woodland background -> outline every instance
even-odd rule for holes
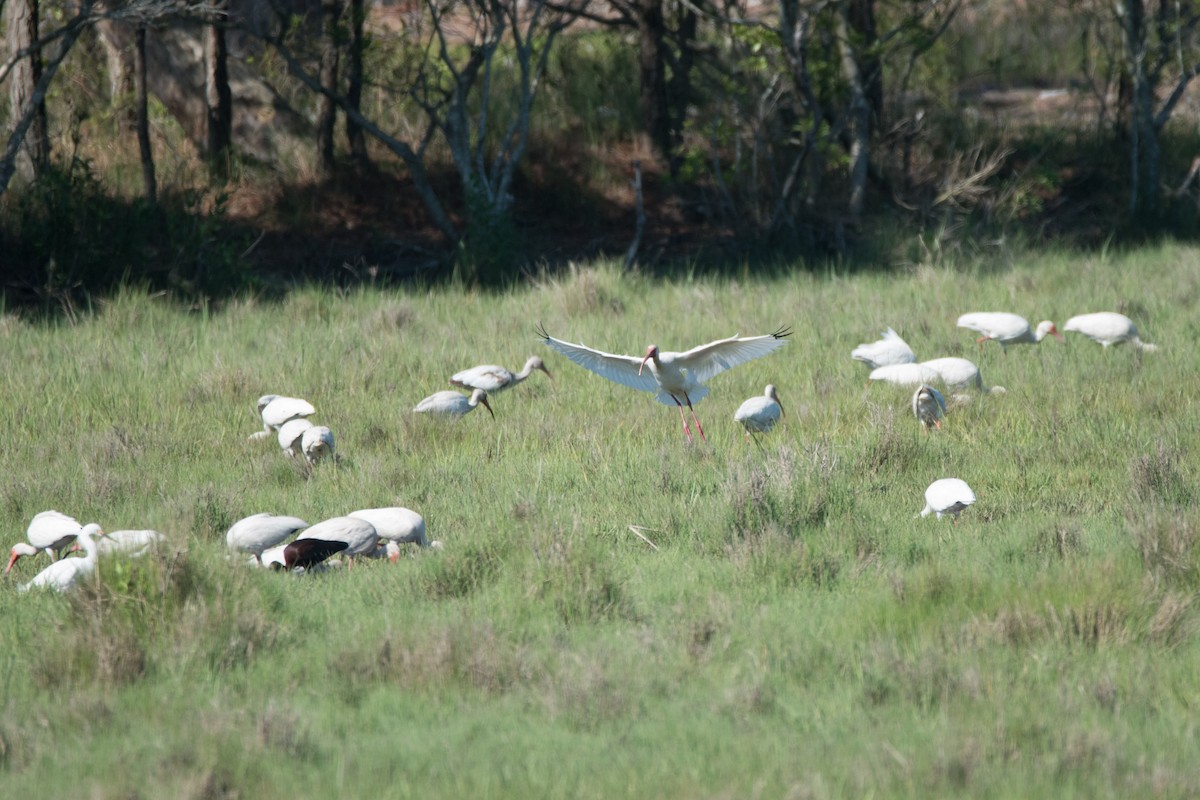
[[[260,0],[0,1],[5,47],[0,69],[0,264],[6,305],[67,311],[126,283],[200,302],[314,279],[339,283],[453,279],[491,286],[581,259],[612,258],[650,270],[741,269],[785,262],[878,269],[955,257],[1008,261],[1049,245],[1086,249],[1195,234],[1197,217],[1198,111],[1191,84],[1200,63],[1197,4],[1081,0],[1000,4],[989,0],[538,0],[308,1]]]

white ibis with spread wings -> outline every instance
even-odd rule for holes
[[[749,337],[735,336],[719,340],[681,352],[660,351],[656,345],[649,345],[643,357],[612,354],[553,338],[540,325],[536,331],[548,345],[579,365],[605,378],[634,389],[657,393],[658,402],[668,405],[673,403],[679,407],[685,433],[689,442],[693,439],[682,407],[688,406],[702,439],[707,440],[692,406],[708,395],[708,390],[703,384],[725,370],[771,353],[785,344],[791,330],[783,327],[768,335]]]

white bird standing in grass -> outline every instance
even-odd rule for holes
[[[314,426],[304,417],[287,421],[278,429],[277,440],[284,454],[290,457],[296,457],[303,454],[302,443],[303,436],[306,431]]]
[[[442,543],[436,540],[430,541],[427,536],[425,519],[418,513],[405,507],[380,507],[382,508],[364,509],[351,512],[346,516],[367,521],[374,526],[380,539],[401,544],[414,543],[423,548],[442,549]]]
[[[93,523],[83,527],[74,540],[85,550],[85,556],[60,559],[43,570],[30,581],[20,587],[20,591],[25,592],[35,588],[48,588],[60,592],[66,592],[78,584],[80,580],[94,573],[98,555],[98,547],[92,536],[104,535],[99,525]]]
[[[48,510],[39,513],[31,520],[26,533],[27,542],[22,542],[12,546],[9,561],[4,571],[6,575],[21,557],[35,555],[40,552],[45,552],[50,558],[52,563],[58,560],[84,528],[75,518],[54,510]]]
[[[1079,333],[1100,344],[1106,349],[1110,346],[1129,342],[1139,349],[1149,352],[1157,351],[1157,345],[1142,342],[1133,321],[1124,315],[1114,312],[1097,312],[1071,317],[1064,326],[1063,331]]]
[[[872,369],[885,366],[912,363],[918,361],[911,347],[890,327],[885,330],[881,339],[874,342],[860,344],[851,351],[851,357],[864,363]]]
[[[415,413],[431,413],[436,415],[452,417],[458,419],[473,410],[481,403],[494,418],[494,413],[488,401],[486,392],[480,389],[475,389],[469,397],[454,391],[440,391],[420,401],[414,409]]]
[[[989,340],[997,341],[1005,355],[1007,346],[1015,344],[1038,344],[1049,334],[1060,340],[1064,339],[1052,321],[1044,320],[1034,329],[1027,320],[1017,314],[1006,312],[974,312],[961,315],[957,321],[957,326],[978,332],[982,335],[976,341],[982,348],[982,343]]]
[[[935,388],[927,384],[921,384],[913,395],[912,406],[914,415],[926,432],[931,426],[940,429],[942,417],[945,415],[946,409],[945,401],[941,393]]]
[[[928,383],[940,382],[942,378],[941,374],[934,368],[919,363],[906,363],[881,366],[876,368],[869,374],[868,383],[878,381],[900,386],[913,386]]]
[[[263,552],[281,543],[297,531],[307,528],[309,524],[301,518],[271,514],[266,512],[252,515],[236,522],[227,532],[227,546],[233,550],[252,554],[261,566]]]
[[[269,394],[258,398],[257,407],[265,429],[250,435],[249,440],[263,439],[270,436],[272,432],[276,431],[285,423],[291,420],[309,416],[316,412],[312,404],[304,399]]]
[[[334,437],[331,430],[325,426],[312,426],[303,430],[300,445],[305,458],[310,466],[315,465],[322,460],[334,455]]]
[[[660,403],[678,405],[688,443],[693,440],[683,408],[686,403],[702,439],[707,440],[692,405],[706,397],[709,391],[703,384],[720,373],[738,365],[769,354],[785,344],[791,330],[782,328],[771,334],[752,337],[730,337],[699,346],[683,352],[663,352],[655,345],[649,345],[643,358],[612,354],[553,338],[540,325],[537,331],[547,344],[577,364],[605,378],[637,390],[655,392]]]
[[[934,481],[925,491],[926,505],[919,515],[923,518],[934,512],[939,519],[944,515],[948,514],[953,516],[955,522],[962,511],[976,502],[976,497],[974,493],[964,480],[953,478],[945,478]]]
[[[491,365],[481,365],[454,374],[449,381],[452,385],[470,389],[480,389],[490,394],[494,394],[512,387],[528,378],[534,370],[543,371],[553,382],[553,377],[539,356],[530,356],[521,371],[515,374],[501,366]]]
[[[957,357],[944,357],[921,362],[920,365],[934,370],[948,389],[967,389],[974,388],[985,394],[992,393],[1002,394],[1006,392],[1005,388],[1001,386],[985,387],[983,383],[981,373],[978,367],[968,359]]]
[[[378,544],[379,536],[375,527],[367,520],[345,516],[329,518],[306,529],[297,537],[297,541],[312,539],[316,539],[328,542],[343,542],[347,545],[342,552],[344,556],[351,558],[360,555],[374,552]]]
[[[778,398],[776,387],[772,384],[767,384],[763,394],[749,398],[741,404],[733,416],[734,420],[743,426],[748,437],[753,433],[765,433],[770,431],[783,414],[783,410]]]

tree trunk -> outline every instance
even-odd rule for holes
[[[48,167],[50,160],[49,128],[44,99],[38,99],[33,110],[33,115],[23,142],[22,153],[17,162],[17,170],[25,179],[33,179]],[[34,44],[39,39],[39,0],[8,0],[5,4],[5,23],[8,53],[15,53]],[[17,63],[11,71],[9,93],[10,115],[14,121],[35,94],[35,87],[42,75],[43,55],[39,49]]]
[[[210,5],[215,18],[204,28],[204,70],[207,119],[206,157],[211,173],[216,176],[228,176],[232,136],[232,99],[228,76],[228,57],[225,32],[229,0],[213,0]]]
[[[1144,0],[1122,0],[1123,10],[1121,17],[1127,67],[1130,84],[1130,114],[1129,123],[1130,145],[1130,214],[1137,217],[1151,214],[1158,208],[1159,165],[1160,155],[1157,131],[1154,121],[1155,84],[1147,69],[1147,18]]]
[[[361,112],[361,100],[363,84],[363,63],[365,46],[364,25],[366,12],[363,0],[349,0],[350,23],[347,74],[347,101],[354,110]],[[366,165],[369,161],[366,145],[366,138],[362,128],[348,115],[346,121],[346,135],[349,148],[354,159],[361,165]]]
[[[146,30],[144,26],[138,26],[135,35],[134,62],[134,73],[136,130],[139,146],[145,198],[151,204],[156,204],[157,198],[155,168],[150,138],[148,120],[148,96],[146,80],[146,63],[145,52]]]
[[[331,96],[338,93],[337,79],[339,58],[338,23],[342,8],[342,0],[321,0],[321,57],[318,77],[321,87],[327,92],[318,96],[317,143],[319,169],[326,174],[332,173],[335,165],[334,156],[334,135],[337,107]]]
[[[872,109],[868,97],[863,69],[859,61],[857,43],[852,37],[850,23],[851,9],[845,5],[838,9],[836,23],[841,51],[842,73],[849,89],[849,103],[847,107],[850,163],[849,174],[849,195],[847,201],[847,212],[851,222],[857,223],[861,218],[865,200],[866,181],[868,176]]]
[[[638,29],[638,55],[640,106],[643,128],[657,157],[665,163],[669,163],[672,147],[668,106],[665,53],[667,33],[662,7],[662,0],[637,0],[635,9]]]

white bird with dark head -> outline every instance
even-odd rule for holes
[[[1157,345],[1143,342],[1140,338],[1136,327],[1132,320],[1124,315],[1114,312],[1097,312],[1069,318],[1062,329],[1066,332],[1076,332],[1100,344],[1106,349],[1111,346],[1129,342],[1137,348],[1149,352],[1157,351]]]
[[[1052,321],[1044,320],[1033,329],[1027,320],[1019,315],[1007,312],[974,312],[961,315],[957,321],[957,326],[975,331],[981,335],[976,341],[982,348],[982,343],[989,340],[997,341],[1005,354],[1008,346],[1016,344],[1038,344],[1049,334],[1060,340],[1064,339]]]
[[[955,478],[945,478],[934,481],[925,491],[926,505],[920,513],[921,518],[934,512],[939,519],[945,515],[952,515],[955,522],[962,511],[976,502],[975,494],[965,481]]]
[[[248,438],[252,440],[266,438],[288,421],[309,416],[316,412],[312,404],[305,400],[298,398],[269,394],[260,397],[257,402],[257,408],[263,423],[264,429],[253,434]]]
[[[656,345],[649,345],[643,357],[612,354],[553,338],[540,325],[537,331],[547,344],[577,364],[607,379],[637,390],[657,393],[658,402],[668,405],[674,404],[679,408],[687,441],[693,441],[683,408],[687,405],[702,439],[707,439],[692,406],[708,395],[708,390],[703,384],[719,374],[735,366],[769,354],[785,344],[791,330],[783,327],[769,335],[750,337],[735,336],[714,341],[683,352],[660,351]]]
[[[494,413],[488,401],[486,392],[480,389],[475,389],[469,397],[458,392],[452,391],[439,391],[430,396],[425,398],[413,409],[415,413],[428,413],[440,416],[447,416],[457,419],[462,417],[481,404],[487,409],[494,419]]]
[[[227,536],[227,546],[233,550],[252,554],[257,562],[261,564],[263,551],[278,545],[298,531],[308,527],[308,523],[302,519],[290,516],[273,514],[264,512],[241,519],[228,529]]]
[[[98,524],[85,525],[77,535],[75,540],[85,552],[85,556],[60,559],[43,570],[30,581],[20,587],[20,591],[25,592],[35,588],[46,588],[61,592],[66,592],[78,584],[81,580],[94,573],[98,556],[98,547],[92,536],[102,536],[103,532]]]
[[[940,429],[942,417],[946,414],[946,405],[942,394],[935,388],[927,384],[921,384],[914,394],[912,401],[913,414],[921,424],[924,430],[928,431],[931,426]]]
[[[851,351],[851,357],[864,363],[872,369],[885,366],[912,363],[918,361],[911,347],[890,327],[885,330],[881,339],[875,342],[860,344]]]
[[[4,571],[6,575],[21,557],[32,556],[44,551],[50,558],[52,563],[58,560],[84,528],[75,518],[54,510],[46,510],[35,515],[27,528],[26,536],[27,542],[22,542],[12,546],[9,561]]]
[[[512,387],[525,380],[536,370],[543,371],[553,382],[553,377],[540,357],[530,356],[521,371],[515,374],[501,366],[493,365],[481,365],[454,374],[449,381],[452,385],[470,389],[480,389],[492,395]]]

